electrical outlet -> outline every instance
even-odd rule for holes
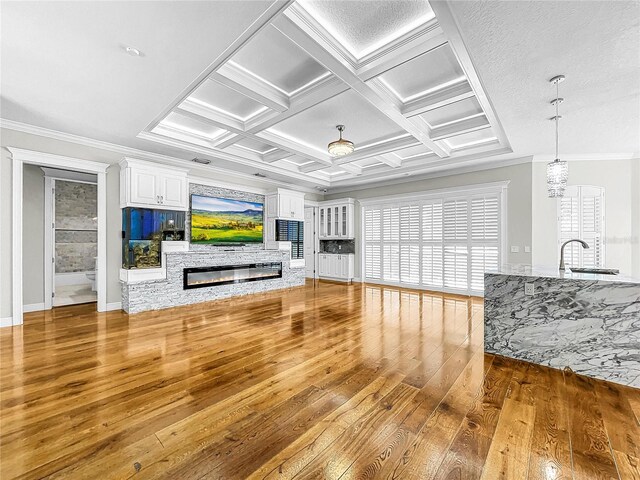
[[[519,253],[520,249],[519,246],[511,246],[511,253]]]
[[[531,253],[531,247],[529,246],[525,246],[524,249],[525,253]]]
[[[535,288],[534,283],[525,283],[525,295],[528,295],[533,296],[535,293]]]

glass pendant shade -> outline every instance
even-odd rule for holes
[[[328,148],[328,152],[333,156],[344,156],[353,153],[354,149],[355,149],[354,144],[350,141],[342,138],[342,132],[345,126],[339,125],[336,128],[340,131],[340,136],[339,140],[329,143]]]
[[[568,175],[568,162],[557,159],[556,160],[547,164],[547,181],[548,195],[550,198],[561,197],[563,196],[567,185]]]

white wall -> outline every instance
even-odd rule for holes
[[[531,217],[532,209],[531,174],[532,164],[529,162],[521,164],[502,167],[474,172],[436,177],[424,180],[407,182],[394,185],[378,185],[374,187],[336,194],[326,195],[326,200],[349,197],[359,199],[392,195],[423,192],[445,188],[510,180],[507,196],[507,246],[519,246],[520,252],[514,253],[507,252],[507,262],[512,263],[521,263],[530,264],[532,260],[531,253],[524,253],[524,247],[532,245]],[[361,278],[361,205],[356,201],[355,215],[356,227],[356,247],[355,274],[357,278]]]
[[[605,188],[605,221],[606,225],[605,248],[605,267],[619,268],[622,274],[640,277],[640,159],[631,160],[569,161],[569,184],[599,186]],[[533,166],[532,176],[533,206],[532,218],[533,234],[533,262],[537,265],[556,265],[559,257],[557,218],[557,200],[548,198],[546,190],[546,162],[536,162]]]
[[[23,172],[23,257],[22,261],[23,269],[23,303],[27,305],[44,303],[44,172],[36,165],[24,165]]]

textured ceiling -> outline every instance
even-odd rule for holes
[[[555,113],[549,102],[555,95],[555,89],[547,80],[557,74],[566,74],[566,81],[560,84],[560,96],[566,99],[561,106],[561,153],[571,154],[620,153],[638,153],[640,149],[640,1],[492,1],[488,2],[456,1],[451,4],[470,55],[481,77],[516,154],[552,154],[554,150],[554,126],[548,119]]]
[[[433,13],[428,3],[423,0],[399,0],[389,1],[367,0],[303,0],[298,2],[346,48],[357,58],[361,58],[369,53],[399,37],[433,17]]]

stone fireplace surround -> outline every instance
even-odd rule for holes
[[[205,302],[225,298],[299,286],[305,284],[305,268],[290,268],[290,252],[281,250],[227,250],[220,247],[204,251],[166,252],[166,279],[133,282],[121,282],[122,294],[122,309],[130,314]],[[251,282],[233,283],[184,290],[184,268],[221,266],[266,263],[282,263],[282,277]]]

